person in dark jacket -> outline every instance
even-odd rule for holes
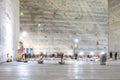
[[[112,52],[110,52],[110,58],[112,58],[113,54],[112,56]]]
[[[117,52],[113,55],[115,56],[115,60],[117,60]]]

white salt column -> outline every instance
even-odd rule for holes
[[[18,40],[17,40],[18,38],[17,37],[19,34],[19,0],[0,0],[0,61],[6,61],[7,57],[7,53],[9,53],[11,57],[12,55],[14,59],[16,57],[13,55],[17,54],[17,44]]]

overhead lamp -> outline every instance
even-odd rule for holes
[[[80,41],[78,39],[74,39],[74,42],[77,43]]]
[[[90,56],[91,54],[93,57],[94,53],[95,52],[90,52]]]
[[[101,55],[105,54],[105,52],[101,52]]]
[[[82,52],[80,52],[79,55],[84,55],[84,53]]]
[[[39,23],[38,26],[39,27],[42,25]]]
[[[23,33],[22,31],[22,36],[25,37],[29,34],[25,31]]]
[[[21,11],[20,16],[23,16],[25,14],[22,12]]]

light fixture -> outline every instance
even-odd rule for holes
[[[29,34],[25,31],[23,33],[22,31],[22,36],[25,37]]]
[[[91,54],[93,57],[94,53],[95,52],[90,52],[90,56]]]
[[[74,42],[77,43],[80,41],[78,39],[74,39]]]
[[[79,55],[84,55],[84,53],[82,52],[80,52]]]
[[[39,23],[38,26],[39,27],[42,25]]]
[[[22,12],[20,12],[20,16],[23,16],[25,14]]]
[[[105,52],[101,52],[101,55],[105,54]]]

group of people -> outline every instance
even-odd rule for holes
[[[116,51],[114,55],[115,59],[116,61],[118,56],[117,52]],[[113,54],[114,53],[110,52],[110,58],[113,59]]]

